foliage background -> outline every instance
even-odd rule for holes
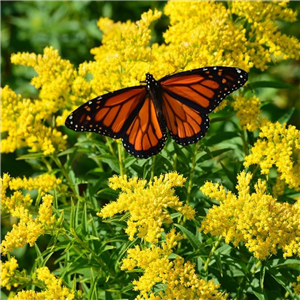
[[[139,20],[142,13],[150,8],[162,10],[166,2],[161,1],[120,1],[116,2],[84,1],[68,1],[64,2],[50,1],[23,2],[19,1],[9,2],[4,0],[1,5],[1,86],[8,85],[16,92],[28,97],[37,97],[37,90],[28,83],[35,74],[33,69],[22,66],[12,65],[10,59],[11,53],[26,52],[42,53],[44,47],[51,45],[58,49],[62,57],[69,60],[76,66],[85,61],[90,61],[93,57],[90,53],[90,49],[100,45],[102,36],[96,24],[100,16],[104,16],[116,21]],[[300,129],[300,115],[299,92],[291,89],[278,89],[264,88],[259,96],[265,99],[264,111],[268,114],[268,118],[274,122],[282,116],[291,112],[291,108],[297,107],[289,122]],[[267,80],[281,82],[300,87],[300,74],[299,61],[287,61],[271,66],[265,74],[258,70],[251,70],[251,76],[257,80]],[[37,171],[35,167],[22,160],[16,158],[26,153],[22,148],[11,154],[1,154],[1,174],[9,172],[11,176],[30,176]],[[77,173],[80,178],[89,179],[90,188],[96,192],[99,187],[96,180],[97,172],[91,173],[85,178],[82,176],[91,169],[96,170],[95,164],[90,160],[81,164],[78,160]],[[19,267],[29,270],[35,257],[35,250],[32,248],[15,250],[15,254],[19,259]],[[153,42],[163,42],[162,33],[168,27],[169,21],[167,17],[163,17],[152,25],[152,36]],[[281,31],[287,34],[292,35],[300,39],[300,23],[298,14],[298,22],[290,23],[281,22],[280,27]],[[116,193],[109,191],[104,191],[102,195],[106,202],[116,197]],[[3,238],[11,225],[4,218],[2,226],[1,237]],[[189,176],[189,170],[179,158],[180,173]],[[47,236],[40,238],[38,242],[40,249],[45,249],[48,243]],[[296,11],[300,12],[300,2],[294,1],[288,5]],[[217,134],[218,126],[212,126],[210,133],[211,137]],[[142,171],[145,165],[138,165],[136,169],[137,174]],[[203,182],[209,178],[199,176],[199,182]],[[75,137],[71,136],[70,143],[75,142]],[[178,194],[180,197],[182,192],[178,190]],[[53,261],[59,257],[53,256]],[[204,207],[200,213],[204,214]],[[241,252],[246,251],[242,247]]]

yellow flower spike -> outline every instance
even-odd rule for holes
[[[50,226],[54,224],[55,220],[54,214],[53,216],[52,214],[52,210],[53,196],[51,195],[45,195],[42,199],[43,202],[42,203],[39,208],[39,213],[38,220],[43,224],[47,226]]]
[[[48,174],[44,174],[33,178],[32,177],[28,178],[24,177],[23,179],[19,178],[11,178],[10,183],[9,181],[9,186],[11,190],[27,189],[28,190],[39,189],[43,192],[46,192],[56,188],[59,187],[60,183],[61,183],[61,179],[58,179],[54,176]]]
[[[9,252],[16,248],[22,248],[27,243],[31,246],[33,246],[37,239],[41,235],[45,233],[41,225],[37,220],[33,220],[32,217],[28,215],[28,211],[23,211],[17,210],[16,214],[23,218],[19,221],[18,225],[14,224],[12,231],[8,232],[1,244],[1,251],[4,256]]]
[[[294,293],[298,295],[300,295],[300,274],[297,278],[297,282],[292,284],[292,285],[294,289]]]
[[[256,164],[260,166],[262,174],[268,174],[270,170],[273,166],[277,169],[280,180],[285,182],[289,187],[299,191],[300,187],[300,180],[299,176],[300,170],[300,164],[298,163],[300,160],[300,132],[293,126],[288,126],[277,123],[275,124],[269,122],[261,128],[260,138],[251,149],[251,154],[245,157],[244,165],[247,167],[253,164]]]
[[[210,232],[212,235],[223,236],[227,243],[232,242],[236,247],[240,242],[244,242],[246,246],[253,254],[257,259],[265,259],[269,256],[277,253],[278,249],[282,249],[285,257],[296,255],[300,256],[300,230],[299,209],[297,203],[292,205],[287,203],[277,203],[275,199],[267,193],[267,186],[266,182],[260,179],[254,186],[254,192],[250,194],[250,185],[252,174],[241,172],[238,177],[238,185],[237,183],[238,196],[234,195],[229,192],[224,194],[224,188],[219,185],[214,185],[208,182],[201,188],[202,192],[211,198],[215,198],[220,202],[220,206],[212,206],[202,224],[201,229],[206,233]]]
[[[33,178],[12,178],[7,174],[5,174],[1,180],[2,209],[6,210],[10,215],[19,219],[18,223],[13,225],[13,227],[11,231],[7,233],[1,244],[1,250],[3,255],[4,255],[16,248],[25,247],[23,246],[28,243],[32,247],[39,236],[45,233],[45,230],[52,226],[55,222],[55,218],[52,214],[52,208],[53,196],[45,194],[45,193],[58,187],[61,182],[62,181],[48,174],[44,174]],[[38,189],[40,194],[43,195],[42,200],[43,201],[39,208],[39,212],[36,216],[29,213],[30,207],[33,201],[29,194],[23,195],[21,189],[31,190]],[[8,189],[14,192],[9,196],[6,195],[9,193]]]
[[[260,100],[256,97],[252,97],[248,99],[246,97],[236,96],[235,98],[234,96],[234,101],[230,103],[234,109],[237,113],[237,116],[240,120],[240,124],[243,128],[245,130],[252,131],[252,132],[261,127],[267,123],[267,119],[262,117],[260,108],[261,104]]]
[[[17,260],[13,257],[12,256],[9,260],[4,263],[1,260],[1,287],[5,287],[8,290],[12,289],[11,288],[12,283],[12,279],[14,276],[15,272],[18,267],[18,265]],[[15,285],[14,285],[15,287],[17,286]]]
[[[62,285],[62,279],[57,279],[54,275],[50,273],[49,269],[47,267],[43,267],[36,270],[37,274],[37,279],[45,283],[46,286],[45,291],[38,292],[32,291],[22,291],[17,293],[17,295],[12,298],[8,298],[11,300],[42,300],[46,299],[57,300],[71,300],[75,299],[74,292],[63,286]]]
[[[140,295],[135,299],[181,299],[182,295],[187,299],[217,299],[224,300],[227,296],[217,291],[218,286],[211,281],[208,282],[199,278],[195,271],[195,265],[188,261],[186,263],[183,258],[176,256],[175,260],[171,260],[167,257],[173,252],[172,249],[176,246],[177,242],[183,238],[181,234],[176,233],[173,228],[166,236],[166,240],[159,245],[152,244],[149,248],[143,249],[137,246],[133,249],[129,249],[126,258],[122,260],[122,270],[132,270],[135,268],[142,268],[144,271],[142,276],[137,280],[133,280],[134,290],[139,291]],[[156,284],[164,283],[166,286],[163,292],[153,293],[152,291]]]
[[[39,76],[33,78],[31,83],[38,89],[41,88],[40,95],[42,99],[52,100],[56,100],[56,111],[60,108],[65,106],[63,101],[59,100],[62,94],[70,92],[70,82],[72,82],[77,72],[74,70],[72,65],[69,61],[61,59],[57,50],[52,47],[45,47],[43,55],[37,55],[33,53],[21,53],[13,54],[11,58],[12,63],[16,64],[29,66],[35,69]]]
[[[169,173],[158,178],[154,177],[153,181],[146,186],[147,180],[138,180],[138,178],[128,179],[126,176],[120,177],[115,176],[109,179],[111,188],[115,189],[120,188],[122,191],[117,201],[109,204],[102,209],[98,216],[104,218],[110,217],[118,213],[129,212],[130,216],[127,225],[126,233],[129,235],[129,239],[133,240],[135,235],[149,242],[157,242],[160,237],[163,230],[163,224],[173,223],[167,208],[171,208],[181,212],[188,220],[194,218],[195,212],[190,206],[182,204],[178,198],[174,194],[173,186],[182,186],[186,180],[182,176],[175,173]]]
[[[253,2],[249,1],[232,1],[228,9],[220,2],[208,2],[204,1],[184,2],[169,1],[164,9],[165,14],[169,16],[171,25],[164,35],[165,41],[169,43],[168,50],[161,54],[162,60],[167,61],[177,68],[182,69],[190,69],[202,66],[220,65],[233,66],[239,66],[247,71],[254,66],[262,70],[266,69],[273,56],[276,60],[280,60],[289,58],[298,59],[300,51],[300,44],[298,40],[280,33],[276,23],[277,19],[282,19],[288,22],[295,22],[297,13],[277,3],[257,1]],[[234,18],[230,18],[231,14],[235,14],[239,16],[239,23],[233,22]],[[250,24],[250,30],[246,30],[242,24],[247,20]],[[250,38],[246,37],[250,34]]]
[[[1,117],[2,121],[1,126],[1,132],[6,132],[6,137],[1,140],[1,152],[6,153],[13,152],[17,149],[27,146],[30,150],[35,152],[43,150],[45,155],[52,154],[55,150],[64,149],[66,145],[66,137],[60,132],[55,129],[52,129],[44,124],[45,119],[46,119],[59,109],[58,103],[50,103],[46,101],[34,101],[27,99],[23,99],[6,86],[1,89]]]

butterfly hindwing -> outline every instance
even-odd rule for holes
[[[174,140],[179,144],[184,145],[196,142],[203,137],[207,130],[209,126],[209,121],[208,114],[197,110],[179,101],[171,95],[167,93],[163,93],[163,102],[162,109],[163,113],[169,133]]]
[[[224,98],[237,89],[244,85],[248,77],[247,73],[241,69],[228,67],[208,67],[179,73],[170,76],[166,76],[159,80],[162,92],[162,108],[164,116],[166,120],[166,124],[172,138],[179,144],[184,145],[196,142],[204,136],[209,127],[209,122],[208,113],[217,107]]]
[[[126,150],[133,155],[140,158],[146,158],[150,156],[154,155],[160,152],[164,146],[167,138],[166,130],[166,126],[164,122],[163,118],[159,118],[159,115],[156,110],[153,101],[149,95],[148,95],[145,100],[143,105],[127,130],[123,138],[123,144]]]

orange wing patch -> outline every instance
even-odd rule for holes
[[[206,123],[206,119],[194,109],[180,102],[168,94],[169,93],[163,92],[163,112],[166,122],[167,127],[175,141],[184,143],[184,141],[192,138],[202,134],[203,123]]]
[[[81,106],[70,115],[66,121],[67,126],[77,131],[90,131],[117,138],[122,137],[127,129],[130,125],[128,120],[132,119],[139,110],[142,105],[147,93],[147,89],[143,86],[138,87],[128,88],[113,93],[109,93],[91,100]]]
[[[148,96],[138,114],[126,132],[126,144],[136,152],[142,151],[140,152],[150,151],[158,146],[163,138],[164,134],[159,123],[153,102]],[[125,143],[125,139],[123,138],[123,139]]]
[[[220,87],[219,83],[213,80],[205,78],[203,76],[196,74],[188,74],[180,78],[176,77],[163,81],[161,84],[163,88],[173,94],[175,94],[188,100],[193,102],[197,105],[204,108],[208,108],[210,104],[210,99],[216,96],[216,90]]]

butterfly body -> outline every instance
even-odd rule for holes
[[[160,152],[164,146],[167,138],[167,128],[170,135],[178,144],[185,145],[196,142],[204,136],[209,127],[209,121],[208,114],[229,94],[246,83],[248,77],[246,72],[238,68],[222,67],[208,67],[179,73],[172,75],[168,75],[156,81],[151,73],[146,73],[145,85],[126,88],[97,97],[87,102],[70,114],[66,121],[66,127],[76,131],[89,131],[115,138],[121,138],[125,149],[134,156],[141,158],[147,158]]]

